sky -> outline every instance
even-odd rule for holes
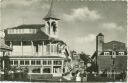
[[[61,19],[58,23],[59,34],[59,38],[66,42],[70,50],[75,50],[78,52],[82,52],[82,51],[88,54],[92,55],[96,49],[96,35],[100,32],[104,34],[104,40],[105,42],[114,41],[112,40],[120,41],[126,43],[127,35],[127,12],[126,14],[127,9],[126,2],[122,1],[94,1],[76,0],[54,0],[53,6],[54,8],[54,13],[57,17]],[[0,4],[1,4],[0,9],[1,13],[0,28],[3,29],[21,25],[24,24],[44,24],[43,18],[47,13],[49,9],[51,1],[52,0],[2,0]]]

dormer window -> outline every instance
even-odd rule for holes
[[[124,52],[119,52],[119,55],[124,55]]]
[[[104,55],[110,55],[110,52],[104,52]]]

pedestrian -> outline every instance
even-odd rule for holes
[[[81,82],[80,72],[78,72],[76,76],[76,80],[77,82]]]
[[[87,73],[88,72],[84,71],[83,76],[83,82],[87,82]]]

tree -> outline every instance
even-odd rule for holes
[[[9,56],[3,56],[1,59],[1,65],[2,63],[1,68],[5,70],[3,70],[4,72],[4,79],[7,80],[8,79],[8,75],[11,68]],[[4,69],[3,66],[3,60],[4,62]]]
[[[92,65],[89,67],[87,67],[87,71],[90,72],[94,72],[92,71],[97,72],[98,71],[98,67],[94,61],[91,61],[93,60],[89,57],[90,56],[82,52],[81,54],[80,52],[80,59],[82,59],[83,60],[85,65],[87,65],[87,63],[90,63]]]
[[[89,72],[94,72],[92,71],[97,72],[98,72],[98,67],[95,62],[91,61],[91,66],[87,68],[88,73]]]
[[[87,65],[88,61],[89,63],[91,59],[90,59],[89,55],[86,54],[82,52],[83,53],[78,54],[80,55],[80,59],[82,59],[83,60],[85,65]]]

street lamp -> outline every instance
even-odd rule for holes
[[[112,55],[112,66],[113,78],[113,82],[115,79],[115,62],[116,54],[113,50]]]

